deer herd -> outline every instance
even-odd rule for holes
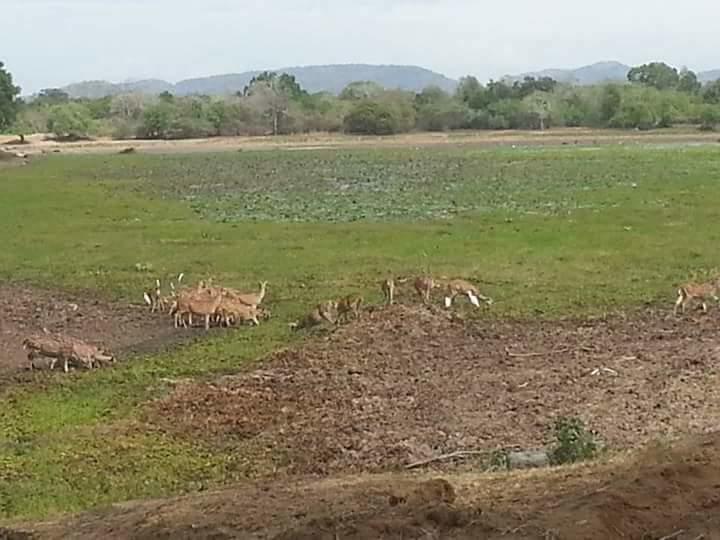
[[[249,323],[256,326],[270,317],[270,310],[261,305],[266,296],[268,281],[261,281],[257,292],[244,292],[228,287],[213,286],[212,279],[207,281],[201,280],[195,286],[187,287],[181,286],[184,274],[180,274],[176,281],[170,281],[170,293],[163,296],[160,280],[156,280],[155,288],[144,291],[143,298],[152,313],[162,312],[172,317],[175,328],[190,328],[196,320],[201,322],[207,331],[213,325],[227,327]],[[27,337],[23,342],[32,370],[38,357],[50,358],[50,368],[53,369],[60,360],[66,373],[71,366],[89,369],[115,360],[114,356],[96,346],[72,337],[51,333],[46,329],[41,333]],[[414,290],[426,306],[432,303],[432,290],[441,289],[445,308],[449,309],[458,296],[466,296],[472,305],[479,309],[481,301],[491,306],[494,300],[480,293],[475,285],[463,279],[434,278],[424,275],[415,278],[403,277],[386,278],[379,283],[386,305],[394,305],[397,288],[411,281]],[[338,299],[326,300],[317,304],[301,319],[288,325],[294,330],[305,329],[328,323],[333,326],[360,317],[364,298],[356,293]],[[720,302],[720,278],[705,283],[692,282],[681,285],[677,290],[674,314],[685,311],[686,305],[692,301],[700,302],[703,312],[707,312],[707,301],[711,299]]]
[[[229,327],[247,322],[259,326],[259,319],[269,319],[271,310],[260,306],[266,296],[268,281],[261,281],[257,292],[244,292],[227,287],[213,286],[212,281],[199,281],[195,287],[181,287],[184,274],[180,274],[176,281],[171,281],[169,295],[162,295],[160,280],[156,280],[155,288],[143,292],[143,299],[152,312],[164,312],[173,317],[175,327],[188,328],[194,326],[193,317],[203,322],[206,330],[212,325]],[[364,300],[360,295],[352,294],[340,298],[320,302],[303,318],[288,325],[293,329],[310,328],[327,322],[334,325],[359,317]],[[459,295],[467,296],[473,306],[480,307],[480,300],[492,305],[493,300],[481,294],[477,288],[467,281],[458,279],[449,280],[445,278],[441,281],[428,276],[414,278],[413,287],[424,303],[430,304],[432,289],[443,288],[445,292],[445,307],[450,308],[454,299]],[[380,284],[387,305],[394,304],[396,286],[409,282],[410,278],[386,278]]]

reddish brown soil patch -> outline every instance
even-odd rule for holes
[[[579,416],[613,448],[631,448],[650,439],[715,429],[720,414],[720,390],[717,365],[719,340],[716,314],[680,319],[652,312],[638,317],[578,322],[453,322],[443,314],[421,308],[395,307],[369,314],[363,321],[343,328],[325,340],[319,340],[303,348],[278,352],[262,363],[261,369],[215,382],[185,384],[151,410],[149,420],[174,433],[221,444],[234,444],[254,467],[297,474],[323,474],[380,471],[399,468],[412,461],[464,449],[530,448],[544,445],[548,428],[558,416]],[[513,358],[505,350],[533,355]]]
[[[469,540],[474,539],[625,539],[629,540],[658,539],[671,535],[680,540],[711,539],[720,536],[720,433],[693,438],[671,450],[655,448],[620,462],[502,475],[447,475],[445,479],[413,477],[401,474],[309,482],[274,483],[200,494],[162,501],[121,504],[103,511],[18,529],[33,530],[43,539],[88,538],[121,539],[127,538],[324,540],[427,539]]]
[[[0,285],[0,347],[0,380],[5,380],[22,371],[28,366],[27,355],[22,346],[23,339],[32,333],[41,332],[43,327],[52,332],[63,332],[86,340],[92,343],[105,344],[121,361],[123,356],[136,352],[147,352],[159,349],[179,338],[169,319],[148,312],[145,307],[111,303],[97,298],[89,294],[76,294],[12,285]]]

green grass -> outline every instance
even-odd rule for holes
[[[227,333],[174,352],[136,359],[111,370],[78,374],[2,391],[0,414],[0,517],[39,517],[137,497],[156,496],[196,489],[199,481],[215,484],[241,478],[236,456],[189,441],[164,438],[142,422],[143,404],[169,390],[165,378],[204,377],[233,372],[292,339],[286,324],[319,299],[346,291],[363,291],[371,302],[381,300],[375,281],[388,273],[401,274],[426,270],[474,279],[496,300],[491,316],[542,316],[585,315],[657,302],[672,303],[674,283],[697,271],[717,266],[720,153],[714,148],[607,148],[597,149],[403,149],[246,152],[202,155],[52,156],[0,174],[0,277],[72,289],[97,289],[113,299],[138,302],[138,292],[156,277],[168,278],[183,270],[191,280],[209,276],[229,285],[253,287],[260,278],[271,281],[268,300],[275,318],[264,326]]]

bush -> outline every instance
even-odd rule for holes
[[[400,122],[392,108],[386,104],[369,101],[364,101],[354,106],[344,118],[343,123],[346,132],[356,134],[383,135],[391,135],[400,131]]]
[[[597,456],[598,450],[598,445],[593,434],[587,430],[582,420],[574,417],[568,418],[562,417],[555,421],[552,431],[555,441],[548,453],[552,465],[570,464],[591,459]]]
[[[466,108],[459,103],[449,102],[432,104],[420,107],[417,114],[417,127],[422,130],[433,131],[443,131],[451,129],[459,129],[465,126],[467,122],[468,116]]]
[[[700,129],[704,131],[715,131],[720,124],[720,107],[711,105],[704,105],[700,113],[700,123],[701,121]]]
[[[80,139],[88,137],[92,128],[92,119],[90,114],[86,107],[77,103],[69,103],[53,106],[50,110],[47,123],[48,130],[60,139]]]

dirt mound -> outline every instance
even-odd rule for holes
[[[149,312],[144,307],[115,304],[90,295],[81,294],[73,295],[66,292],[46,290],[15,285],[0,285],[0,335],[0,378],[5,381],[10,380],[12,372],[19,372],[28,366],[27,354],[22,347],[22,340],[30,334],[41,332],[43,327],[52,332],[66,333],[86,340],[94,344],[107,346],[119,359],[132,352],[145,352],[157,350],[180,339],[170,321]]]
[[[717,538],[720,533],[720,433],[695,437],[672,448],[652,447],[624,460],[540,471],[488,475],[466,474],[419,478],[404,473],[302,482],[273,482],[159,501],[120,504],[105,510],[22,528],[36,533],[42,539],[99,538],[113,539],[128,538],[323,540],[418,539],[439,538],[453,540],[490,539],[655,539],[670,537],[685,540]]]
[[[651,439],[713,429],[720,414],[720,389],[717,365],[719,338],[716,331],[716,315],[680,320],[654,313],[627,319],[619,317],[605,320],[552,322],[460,322],[426,309],[396,306],[371,313],[358,323],[344,327],[326,339],[269,356],[260,369],[212,383],[193,383],[178,387],[171,396],[155,404],[148,414],[149,421],[171,432],[211,443],[236,445],[252,469],[295,474],[322,474],[381,471],[400,468],[411,462],[459,450],[528,449],[546,444],[547,429],[558,416],[579,416],[613,448],[631,448]]]

